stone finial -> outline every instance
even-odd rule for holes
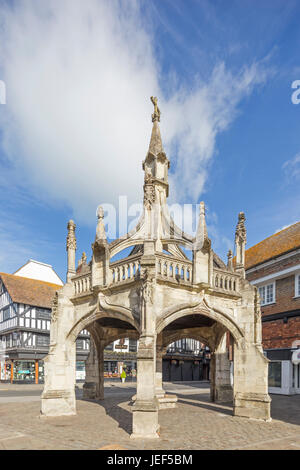
[[[197,231],[196,236],[196,242],[195,246],[196,250],[200,250],[201,249],[209,246],[210,245],[210,241],[208,237],[206,224],[205,215],[205,205],[203,201],[201,203],[200,201],[199,219]]]
[[[236,228],[235,237],[236,259],[236,266],[235,270],[241,274],[244,279],[245,277],[245,255],[246,235],[245,220],[246,220],[244,212],[240,212],[238,216],[238,222]]]
[[[103,218],[104,220],[104,211],[102,207],[103,206],[98,206],[97,211],[97,215],[98,221],[96,231],[96,241],[106,241],[106,236],[104,223]]]
[[[69,221],[67,227],[68,231],[66,248],[67,250],[71,249],[76,250],[77,246],[75,232],[76,225],[72,219],[70,220]]]
[[[160,121],[160,109],[158,108],[157,101],[157,97],[155,97],[151,96],[150,98],[154,106],[154,113],[152,115],[152,122],[158,121],[159,123]]]
[[[227,268],[231,270],[233,270],[233,254],[231,249],[230,248],[227,254],[227,260],[228,258],[227,264]]]
[[[78,266],[83,265],[81,264],[86,264],[87,260],[87,257],[85,252],[83,252],[82,255],[81,259],[78,261]]]
[[[73,220],[69,220],[67,227],[68,231],[66,247],[68,260],[67,263],[67,283],[76,272],[75,260],[77,244],[76,240],[75,231],[76,226]]]
[[[245,220],[246,220],[244,212],[240,212],[238,216],[238,222],[236,228],[235,237],[236,242],[237,240],[238,239],[246,244],[246,235]]]

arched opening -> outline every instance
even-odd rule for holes
[[[188,334],[176,339],[174,337],[169,340],[175,339],[166,347],[166,351],[162,359],[162,382],[174,382],[209,381],[209,362],[210,350],[208,346],[197,338],[190,338]]]
[[[163,381],[185,381],[198,380],[200,390],[202,382],[206,381],[206,385],[203,385],[211,401],[232,403],[233,397],[233,342],[241,337],[241,333],[232,320],[225,314],[203,308],[199,309],[182,308],[181,310],[170,312],[159,322],[162,346],[167,349],[171,343],[174,350],[174,354],[169,365],[169,371],[167,371],[163,361],[162,368]],[[201,346],[201,351],[194,350],[198,355],[191,354],[188,362],[181,350],[176,358],[176,344],[181,345],[186,349],[188,339],[191,347],[196,344],[191,341],[198,341]],[[210,390],[206,387],[209,380]],[[205,376],[203,368],[205,364]],[[200,364],[202,369],[200,373]]]
[[[119,379],[123,371],[127,371],[129,377],[136,376],[136,354],[131,354],[134,344],[136,353],[136,342],[140,336],[134,319],[121,312],[114,312],[94,311],[78,322],[69,333],[67,339],[78,344],[77,333],[84,325],[84,331],[88,332],[90,337],[89,346],[89,353],[86,359],[85,366],[85,375],[83,387],[83,398],[101,400],[105,397],[104,388],[105,379]],[[125,355],[124,349],[128,349],[128,356]]]

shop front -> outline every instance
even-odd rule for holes
[[[287,395],[300,394],[300,364],[292,360],[293,352],[295,351],[288,349],[269,350],[265,352],[269,360],[269,372],[268,376],[269,384],[269,393]]]

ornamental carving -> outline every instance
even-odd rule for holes
[[[238,223],[236,227],[235,240],[238,241],[238,240],[246,243],[246,236],[245,219],[246,221],[245,214],[242,212],[240,212],[238,218]]]
[[[71,249],[76,250],[77,246],[76,241],[75,230],[76,226],[74,222],[71,220],[70,220],[67,226],[68,230],[67,241],[66,250]]]
[[[52,301],[52,307],[51,322],[56,322],[58,317],[58,292],[56,292]]]
[[[155,201],[155,192],[154,185],[150,184],[146,184],[144,188],[144,206],[149,209],[153,206],[152,205]]]
[[[148,269],[145,269],[142,279],[143,282],[141,290],[142,298],[145,303],[153,303],[153,295],[154,281],[154,277],[150,277]]]

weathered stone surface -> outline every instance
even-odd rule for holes
[[[153,130],[148,153],[143,163],[145,173],[144,188],[144,212],[136,227],[126,235],[108,244],[104,228],[103,211],[98,207],[98,219],[92,259],[80,272],[75,273],[75,258],[76,242],[74,221],[69,221],[67,242],[68,258],[67,282],[55,298],[50,336],[50,350],[45,362],[45,388],[42,397],[41,413],[45,415],[52,416],[75,413],[75,340],[82,329],[88,329],[92,339],[92,348],[87,364],[87,373],[84,395],[89,398],[103,399],[103,351],[106,345],[117,339],[126,337],[139,339],[137,356],[138,366],[136,402],[132,408],[134,437],[157,437],[159,407],[176,405],[176,399],[166,397],[162,386],[161,367],[162,352],[170,343],[182,338],[193,338],[207,344],[211,351],[211,401],[234,401],[235,415],[270,420],[267,375],[268,361],[262,353],[261,340],[261,320],[259,300],[256,289],[246,280],[244,267],[246,234],[244,213],[240,213],[236,230],[236,265],[234,269],[230,253],[227,267],[214,252],[207,232],[204,203],[200,203],[200,214],[196,237],[192,237],[179,229],[170,216],[167,205],[169,161],[163,149],[159,128],[160,112],[157,106],[157,98],[153,98],[154,109],[153,120]],[[234,342],[234,378],[232,387],[230,376],[230,364],[226,339]],[[131,247],[133,251],[127,258],[112,262],[112,258],[121,251]],[[181,247],[189,248],[193,254],[192,260],[188,259]]]

